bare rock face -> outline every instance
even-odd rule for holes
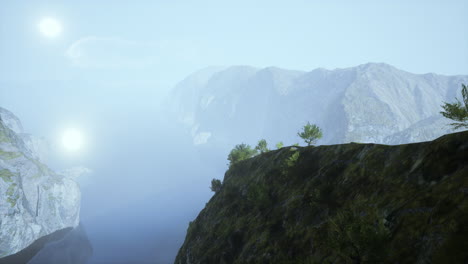
[[[7,110],[3,108],[0,108],[0,118],[4,124],[6,126],[11,129],[11,130],[17,134],[19,134],[23,133],[23,128],[21,123],[18,117],[17,118],[14,114]]]
[[[333,70],[317,69],[309,72],[293,71],[271,67],[260,69],[244,66],[238,66],[222,69],[201,71],[185,79],[173,89],[171,102],[176,115],[192,136],[194,145],[211,144],[224,144],[230,147],[241,142],[254,143],[262,137],[274,143],[281,141],[292,144],[298,140],[295,133],[308,121],[318,124],[325,132],[320,144],[337,144],[353,142],[392,144],[400,144],[432,140],[444,134],[453,132],[448,125],[451,121],[440,117],[441,105],[444,101],[453,102],[461,89],[461,83],[468,83],[468,76],[448,76],[433,74],[413,74],[382,63],[369,63],[355,67]]]
[[[71,179],[57,174],[39,160],[39,155],[35,149],[30,147],[35,144],[29,144],[23,139],[21,122],[14,115],[4,109],[0,108],[0,232],[0,257],[4,257],[15,253],[25,248],[39,238],[68,227],[76,227],[79,223],[80,202],[81,196],[78,184]]]

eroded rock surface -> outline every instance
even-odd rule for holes
[[[4,257],[15,253],[25,248],[39,238],[68,227],[76,227],[79,222],[80,203],[81,195],[78,184],[71,179],[57,174],[39,160],[39,154],[30,146],[35,146],[23,140],[21,123],[13,114],[4,109],[0,108],[0,230],[0,257]]]

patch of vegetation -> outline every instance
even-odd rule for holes
[[[287,176],[292,173],[292,170],[291,170],[296,164],[300,156],[300,153],[297,147],[290,147],[289,152],[285,152],[287,153],[281,166],[281,173],[283,176]]]
[[[393,146],[369,144],[347,144],[309,148],[290,147],[256,156],[230,168],[226,173],[219,194],[214,196],[190,226],[185,241],[178,254],[176,263],[360,263],[465,263],[468,258],[467,221],[468,223],[467,180],[466,151],[462,147],[468,140],[468,131],[445,136],[432,142]],[[285,170],[288,177],[281,177]]]
[[[13,207],[15,206],[19,197],[17,194],[16,196],[12,197],[8,197],[7,200],[8,203],[10,203],[10,206]]]
[[[251,148],[249,145],[242,143],[243,144],[236,145],[233,150],[232,149],[228,156],[228,160],[230,161],[230,165],[234,164],[241,161],[248,159],[256,155],[257,151],[256,150]]]
[[[261,139],[258,143],[256,147],[255,146],[255,150],[261,153],[264,153],[269,151],[268,147],[267,146],[267,141],[265,139]]]
[[[293,153],[290,157],[286,159],[286,163],[287,167],[291,168],[291,167],[295,166],[296,163],[299,158],[300,154],[299,151],[295,150],[291,150],[294,152]]]
[[[6,132],[6,131],[8,128],[7,129],[1,121],[0,123],[0,142],[6,142],[10,141],[10,140]]]
[[[0,129],[0,142],[6,142],[10,141],[8,137],[3,129]]]
[[[462,128],[468,128],[468,89],[466,85],[462,84],[462,102],[456,97],[456,103],[449,103],[445,102],[441,107],[445,110],[440,112],[443,116],[449,119],[453,120],[458,122],[449,124],[455,129]]]
[[[298,136],[302,138],[307,144],[309,146],[313,144],[315,144],[318,139],[322,138],[323,134],[321,129],[316,125],[314,124],[310,124],[310,122],[308,122],[302,129],[302,131],[298,132]]]
[[[220,191],[222,187],[222,182],[218,179],[212,179],[211,184],[211,188],[210,186],[211,191],[212,191],[216,193]]]
[[[10,171],[6,169],[2,169],[1,171],[0,169],[0,178],[1,178],[6,182],[13,182],[12,177],[16,175],[14,174]]]
[[[15,191],[17,185],[18,184],[14,183],[10,185],[7,190],[6,193],[7,196],[14,196],[12,195],[16,192]]]
[[[279,142],[276,144],[276,148],[278,149],[280,149],[284,146],[283,142]]]
[[[386,245],[390,237],[390,230],[384,225],[384,216],[374,207],[367,205],[362,200],[352,204],[350,207],[339,210],[335,216],[329,218],[326,224],[320,227],[315,234],[322,233],[326,234],[322,239],[323,247],[329,250],[330,254],[334,254],[345,263],[381,263],[388,258],[388,253]]]
[[[247,198],[252,204],[258,208],[266,208],[270,206],[271,204],[271,200],[268,193],[268,189],[262,184],[252,183],[254,184],[249,185],[247,194]]]
[[[0,150],[0,157],[6,160],[9,160],[17,158],[23,155],[19,152],[6,152],[2,150]]]
[[[6,192],[7,198],[7,202],[11,205],[9,206],[13,207],[16,205],[18,198],[19,200],[19,195],[16,191],[17,187],[17,184],[13,183],[8,188]]]

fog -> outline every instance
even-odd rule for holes
[[[256,67],[275,66],[300,70],[310,70],[320,67],[333,68],[353,66],[371,61],[386,62],[412,72],[465,73],[468,67],[466,46],[468,42],[467,36],[458,34],[466,18],[467,3],[460,1],[408,4],[404,0],[391,5],[376,5],[368,1],[360,1],[354,5],[337,1],[326,5],[301,1],[278,3],[269,1],[225,3],[206,1],[198,3],[141,1],[134,5],[121,2],[109,5],[93,1],[26,3],[8,1],[0,11],[0,106],[9,110],[21,119],[25,131],[48,141],[47,165],[57,171],[75,167],[89,168],[90,172],[78,178],[82,194],[80,217],[94,250],[90,263],[171,263],[183,242],[188,225],[198,214],[213,194],[209,188],[212,177],[222,179],[227,166],[228,145],[207,155],[194,145],[189,131],[181,124],[172,111],[171,91],[175,85],[193,72],[209,66],[251,65]],[[36,25],[43,16],[55,17],[62,23],[63,33],[55,39],[47,39],[37,32]],[[63,133],[69,127],[79,128],[84,138],[84,146],[77,153],[64,150],[60,140]],[[259,139],[245,138],[245,142],[252,142]],[[239,131],[250,129],[242,126]]]
[[[50,138],[51,148],[48,157],[48,165],[58,171],[75,166],[85,166],[93,171],[79,179],[82,191],[81,220],[85,227],[94,249],[93,261],[99,263],[111,261],[113,263],[138,261],[136,263],[153,262],[157,259],[166,264],[172,260],[183,241],[188,222],[194,219],[211,195],[209,188],[210,177],[214,175],[217,166],[209,167],[202,165],[189,137],[162,113],[167,113],[161,108],[162,95],[149,92],[148,88],[131,89],[131,95],[111,87],[88,88],[86,92],[79,88],[84,84],[70,84],[47,82],[43,86],[39,83],[34,84],[37,89],[18,87],[2,94],[2,98],[10,98],[1,105],[14,112],[21,118],[26,131],[31,131],[30,127],[35,127],[45,135],[58,135],[67,124],[63,124],[62,120],[69,121],[82,130],[88,142],[79,153],[67,153],[54,138]],[[40,109],[40,114],[36,116],[29,113],[34,109]],[[18,102],[28,101],[27,107],[18,107]],[[46,102],[43,94],[48,94]],[[61,102],[53,105],[49,102]]]

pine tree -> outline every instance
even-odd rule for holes
[[[267,143],[265,139],[261,139],[263,140],[260,140],[255,148],[255,150],[259,151],[260,153],[264,153],[269,151],[268,146],[267,148]]]
[[[298,132],[298,136],[302,138],[309,146],[313,144],[315,144],[315,142],[323,136],[322,131],[317,125],[313,124],[311,124],[308,122],[303,128],[301,132]]]
[[[257,151],[256,150],[251,148],[249,145],[242,143],[243,144],[236,145],[233,150],[232,149],[228,156],[228,160],[230,161],[230,165],[231,165],[238,162],[252,157],[256,155]]]
[[[216,193],[220,191],[222,186],[222,182],[218,179],[212,179],[211,184],[211,185],[210,189],[214,192]]]
[[[444,102],[444,105],[441,107],[445,110],[440,112],[445,118],[451,119],[458,122],[455,122],[450,124],[454,129],[463,128],[468,128],[468,89],[466,85],[462,84],[462,98],[463,96],[462,102],[456,97],[456,103],[450,103]]]

